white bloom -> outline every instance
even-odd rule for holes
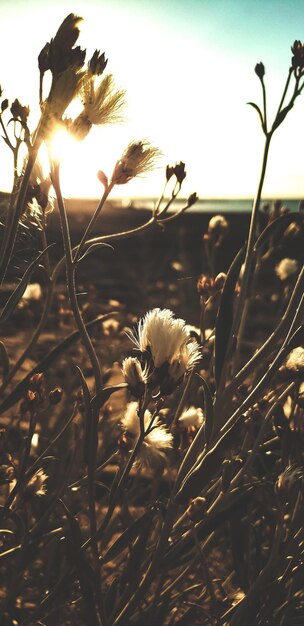
[[[299,346],[293,349],[288,356],[285,364],[287,369],[294,372],[304,372],[304,348]]]
[[[169,367],[169,379],[177,383],[181,378],[187,371],[191,371],[196,364],[200,360],[201,356],[200,348],[196,341],[189,341],[189,340],[181,346],[179,355],[173,360]]]
[[[28,284],[25,290],[23,295],[23,299],[31,301],[37,301],[41,299],[42,295],[42,291],[41,287],[39,283],[30,283],[32,284]]]
[[[168,309],[163,309],[155,308],[147,313],[140,321],[138,325],[138,340],[135,341],[141,351],[144,352],[150,347],[154,364],[157,369],[165,363],[172,363],[179,355],[182,347],[188,339],[187,327],[183,319],[175,319],[172,312]]]
[[[275,271],[277,275],[281,281],[284,281],[289,278],[298,271],[298,263],[295,259],[285,258],[280,261],[275,267]]]
[[[136,397],[139,397],[143,395],[148,376],[148,370],[146,366],[143,370],[141,363],[136,357],[128,357],[123,360],[122,366],[122,372],[126,382],[127,382]]]
[[[204,420],[204,415],[202,409],[194,406],[190,406],[187,410],[183,411],[178,421],[186,428],[191,427],[200,428]]]
[[[163,372],[164,380],[154,379],[156,386],[164,384],[163,389],[170,393],[172,383],[177,383],[187,371],[191,370],[199,360],[201,356],[200,348],[197,342],[190,337],[188,328],[184,320],[175,318],[172,312],[168,309],[163,309],[155,308],[147,313],[139,322],[137,332],[128,334],[142,353],[151,353],[153,363],[151,368],[160,369],[164,364],[168,365],[168,370]],[[153,376],[151,378],[153,384]]]
[[[166,428],[158,419],[154,419],[152,430],[146,436],[138,453],[137,461],[140,465],[150,467],[162,461],[166,461],[166,451],[172,448],[173,441],[173,437]],[[122,426],[126,433],[134,439],[137,439],[140,433],[140,427],[139,418],[137,412],[138,406],[138,402],[130,402],[127,406],[125,413],[121,421]],[[144,425],[146,431],[151,423],[152,416],[150,411],[146,410],[144,417]]]

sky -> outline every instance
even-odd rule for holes
[[[283,90],[291,58],[290,48],[295,39],[304,40],[304,0],[123,0],[74,2],[33,0],[0,0],[0,51],[2,62],[0,83],[4,91],[3,96],[12,100],[16,97],[31,108],[31,120],[34,128],[38,113],[38,78],[37,57],[42,47],[56,32],[63,19],[71,12],[84,17],[78,42],[87,52],[89,58],[96,48],[105,52],[108,59],[107,71],[113,73],[117,86],[127,90],[126,120],[120,125],[95,128],[83,143],[66,152],[62,167],[62,183],[64,196],[96,197],[101,192],[96,173],[100,168],[109,174],[128,143],[133,140],[146,139],[161,149],[162,156],[155,171],[116,190],[116,194],[127,198],[139,196],[157,196],[163,188],[165,164],[182,161],[186,163],[187,177],[184,186],[184,196],[196,190],[200,198],[253,197],[258,183],[264,139],[256,112],[245,103],[253,101],[261,105],[262,97],[259,81],[253,70],[257,62],[262,61],[266,68],[265,79],[268,97],[268,119],[274,115]],[[302,95],[284,123],[273,137],[263,197],[287,198],[304,196],[304,100]],[[8,190],[11,183],[11,155],[3,143],[0,164],[0,188]]]

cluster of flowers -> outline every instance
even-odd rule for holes
[[[122,368],[125,379],[128,384],[133,395],[138,398],[142,397],[148,389],[152,394],[158,391],[162,395],[167,395],[173,392],[181,382],[185,374],[191,370],[199,361],[201,356],[200,348],[197,342],[191,338],[185,321],[174,317],[173,313],[168,309],[156,308],[148,312],[139,322],[137,330],[129,335],[140,353],[138,357],[127,357],[123,362]]]

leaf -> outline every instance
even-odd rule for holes
[[[82,596],[84,603],[88,619],[87,623],[93,626],[99,626],[100,623],[96,611],[93,588],[96,583],[96,575],[81,551],[72,543],[68,537],[63,537],[61,541],[64,547],[67,558],[70,563],[76,567],[78,577]]]
[[[30,279],[31,275],[35,269],[39,264],[40,260],[50,247],[56,244],[50,244],[39,254],[37,258],[33,260],[26,270],[22,278],[7,302],[0,316],[0,321],[6,321],[13,312],[18,303],[22,297],[24,293]]]
[[[96,395],[92,398],[91,403],[91,408],[94,412],[100,409],[114,392],[121,390],[128,387],[128,383],[118,383],[120,384],[105,387]]]
[[[200,381],[201,379],[202,385],[201,390],[203,391],[204,403],[204,418],[205,416],[204,425],[204,430],[206,443],[208,444],[211,439],[214,421],[213,403],[213,399],[211,394],[210,389],[204,378],[199,375]]]
[[[273,131],[279,127],[284,120],[288,113],[293,107],[293,103],[291,103],[285,107],[279,112],[274,122],[272,127],[272,131]]]
[[[9,372],[10,367],[9,358],[6,348],[3,342],[1,340],[0,342],[0,356],[2,368],[2,375],[3,379],[5,379]]]
[[[138,519],[133,522],[120,536],[116,541],[108,550],[104,556],[100,559],[102,564],[104,564],[115,558],[125,549],[132,543],[148,528],[149,528],[156,512],[152,509],[151,509],[145,513]]]
[[[218,388],[221,377],[223,365],[225,360],[233,322],[233,309],[235,288],[241,267],[245,257],[246,248],[244,245],[234,259],[228,271],[221,297],[217,317],[215,331],[215,377],[216,387]]]
[[[262,127],[265,133],[266,130],[264,121],[262,113],[258,105],[253,102],[247,102],[247,104],[253,107],[257,112],[260,118],[260,120]]]
[[[303,224],[303,217],[300,213],[292,212],[293,213],[288,213],[277,218],[268,225],[262,232],[258,238],[255,244],[254,249],[255,252],[262,249],[267,242],[274,233],[279,236],[283,234],[289,224],[295,222],[298,224]]]
[[[13,390],[10,395],[6,397],[0,405],[0,415],[6,410],[12,407],[24,394],[27,391],[30,378],[36,373],[43,372],[52,365],[55,360],[64,352],[71,347],[74,343],[80,339],[79,331],[75,331],[67,337],[53,348],[29,373]],[[89,329],[112,316],[112,312],[99,316],[86,324],[86,328]]]
[[[200,495],[205,487],[209,485],[214,477],[222,471],[222,464],[225,457],[226,451],[233,442],[234,442],[235,432],[239,430],[239,422],[237,421],[223,437],[205,454],[200,462],[195,467],[192,472],[190,471],[184,479],[176,496],[177,503],[184,503],[188,502],[190,498],[194,498]]]
[[[84,459],[87,464],[90,457],[89,452],[90,441],[92,426],[92,416],[91,397],[90,392],[88,387],[84,376],[81,370],[78,366],[75,366],[80,378],[83,394],[84,407],[85,419],[85,426],[84,449]]]

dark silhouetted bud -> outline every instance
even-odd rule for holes
[[[63,391],[61,388],[58,387],[50,391],[49,396],[49,398],[50,404],[54,405],[58,404],[61,400],[62,399]]]
[[[188,207],[190,207],[195,204],[198,200],[198,196],[197,196],[196,192],[193,192],[188,198],[188,202],[187,200]]]
[[[42,56],[40,60],[41,66],[51,70],[56,75],[60,74],[70,67],[77,69],[81,68],[84,62],[86,51],[84,51],[78,46],[74,48],[73,47],[78,38],[80,32],[78,26],[82,18],[74,15],[75,14],[70,14],[65,19],[59,28],[55,36],[51,41],[47,50],[47,45],[41,52]],[[48,64],[45,52],[48,54]]]
[[[100,75],[103,73],[109,59],[105,59],[105,52],[100,55],[100,51],[96,50],[93,55],[88,64],[88,66],[93,76],[94,75]]]
[[[19,118],[22,122],[26,123],[30,110],[28,106],[22,106],[18,99],[15,99],[11,106],[10,110],[12,114],[13,118]]]
[[[260,62],[256,64],[255,68],[255,72],[260,79],[261,80],[262,80],[265,74],[265,68],[263,63],[261,62]]]
[[[7,109],[9,104],[8,99],[6,99],[2,101],[1,106],[1,111],[3,112]]]
[[[291,48],[291,50],[293,54],[291,62],[292,66],[292,67],[295,71],[297,68],[302,69],[303,69],[304,65],[304,48],[302,43],[298,40],[296,40]]]
[[[176,177],[179,184],[181,185],[186,176],[185,165],[182,161],[174,166],[174,173]]]
[[[174,167],[167,165],[166,170],[166,178],[167,182],[170,180],[174,173]]]

